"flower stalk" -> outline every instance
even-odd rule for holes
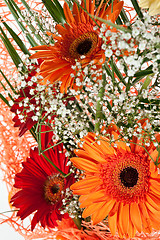
[[[100,130],[100,124],[103,117],[102,110],[102,106],[103,98],[105,91],[106,80],[106,76],[104,73],[102,76],[103,81],[102,82],[102,86],[99,91],[97,99],[96,111],[95,122],[95,132],[99,132]]]

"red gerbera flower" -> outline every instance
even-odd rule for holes
[[[21,189],[11,199],[12,205],[19,209],[17,214],[22,220],[34,212],[34,216],[31,222],[31,230],[33,230],[39,221],[44,228],[47,226],[52,228],[57,225],[56,220],[61,220],[63,216],[63,218],[68,217],[68,214],[61,214],[60,209],[62,206],[62,201],[66,196],[66,190],[74,181],[74,174],[72,174],[66,178],[55,169],[43,156],[38,154],[38,148],[34,148],[36,149],[30,151],[30,156],[27,161],[22,163],[23,167],[22,171],[15,176],[15,183],[14,187]],[[45,154],[49,160],[55,164],[63,173],[68,174],[71,168],[67,165],[68,158],[65,156],[65,152],[63,148],[63,144],[60,144],[45,152]]]
[[[31,129],[31,128],[38,122],[32,119],[34,118],[32,118],[35,114],[35,112],[30,110],[29,112],[29,107],[31,104],[35,106],[37,105],[36,102],[35,98],[31,94],[31,89],[36,89],[37,85],[37,82],[34,82],[32,86],[26,85],[26,87],[25,87],[19,91],[19,96],[16,100],[15,98],[14,105],[9,109],[17,115],[12,119],[14,123],[15,121],[14,127],[19,127],[19,136],[21,137],[26,131]],[[35,68],[30,72],[29,71],[28,76],[25,80],[26,84],[27,83],[32,80],[30,79],[33,77],[37,74],[37,70],[42,62],[42,60],[38,59],[38,64],[33,64],[31,65]],[[29,100],[29,103],[24,107],[23,103],[26,98],[30,99]],[[24,117],[23,122],[20,118],[20,115],[23,115]],[[18,112],[19,114],[17,114]]]
[[[42,60],[38,59],[38,64],[31,64],[33,65],[31,66],[35,68],[30,72],[29,71],[28,77],[25,79],[26,85],[25,87],[20,89],[19,94],[19,96],[16,100],[15,98],[14,105],[9,109],[17,115],[12,119],[15,122],[14,127],[19,127],[19,136],[21,137],[26,131],[31,129],[38,121],[35,117],[37,112],[37,116],[41,111],[41,118],[42,118],[46,115],[45,106],[47,105],[47,101],[46,100],[46,105],[44,105],[43,106],[42,99],[45,95],[45,101],[47,97],[47,90],[45,89],[40,92],[38,92],[37,87],[38,89],[38,84],[35,78],[34,83],[31,79],[37,74],[37,70],[42,62]],[[46,116],[45,121],[46,125],[47,124],[45,131],[49,131],[48,135],[53,136],[52,128],[49,125],[49,121]],[[73,97],[68,97],[65,93],[63,102],[67,107],[69,101],[73,101],[76,99]],[[52,93],[52,96],[56,97],[58,91],[57,90],[55,86],[51,89]],[[56,115],[56,114],[53,110],[51,115],[50,113],[50,116],[52,120],[53,120]],[[28,84],[32,82],[32,85]],[[42,96],[41,98],[41,94],[42,92]]]

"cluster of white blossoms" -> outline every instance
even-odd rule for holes
[[[45,86],[38,83],[43,78],[38,75],[39,68],[36,69],[37,75],[26,81],[29,73],[19,74],[18,79],[21,83],[16,90],[21,91],[27,87],[30,87],[30,98],[26,97],[19,103],[19,107],[24,107],[24,112],[17,110],[17,113],[22,123],[26,120],[25,114],[32,111],[32,119],[42,125],[48,119],[49,125],[53,130],[53,140],[59,141],[63,142],[67,150],[71,153],[77,146],[78,142],[90,131],[94,131],[96,122],[100,120],[100,129],[112,123],[116,124],[119,128],[126,143],[135,134],[138,138],[142,138],[139,132],[135,133],[135,127],[140,130],[137,121],[144,119],[149,119],[146,125],[146,134],[152,138],[158,129],[160,124],[160,114],[159,95],[160,91],[159,80],[159,67],[160,57],[159,38],[160,32],[159,28],[160,18],[149,17],[145,12],[144,22],[138,19],[127,27],[125,32],[102,24],[100,30],[100,36],[103,41],[101,48],[105,51],[106,61],[99,68],[92,61],[86,66],[82,68],[81,61],[77,61],[74,67],[77,71],[74,77],[78,90],[72,89],[68,89],[67,94],[60,93],[59,88],[60,82],[53,85],[49,83]],[[29,60],[27,56],[24,62],[28,70],[33,71],[36,60]],[[47,30],[54,32],[54,26],[51,26],[42,16],[43,22],[42,27]],[[101,115],[100,119],[97,119],[97,101],[100,106]],[[104,88],[103,98],[101,100],[98,93]],[[103,87],[103,79],[102,74],[106,79]],[[52,39],[44,38],[51,43]],[[19,95],[14,95],[15,99],[19,98]],[[37,14],[33,12],[34,20]],[[83,75],[83,80],[79,77]],[[82,59],[86,56],[81,56]],[[19,66],[20,71],[22,66]]]
[[[160,25],[160,17],[151,17],[146,13],[144,13],[144,21],[142,21],[138,18],[131,24],[126,24],[130,28],[124,28],[124,31],[115,29],[111,27],[109,29],[104,23],[100,29],[100,36],[104,42],[102,46],[102,50],[104,48],[106,57],[109,58],[113,55],[116,59],[117,64],[120,68],[122,74],[123,73],[128,77],[135,77],[137,72],[143,70],[147,65],[150,71],[157,75],[159,74],[160,49],[159,47]]]

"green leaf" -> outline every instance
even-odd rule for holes
[[[47,0],[42,0],[43,3],[54,20],[58,23],[63,23],[61,24],[65,23],[65,19],[64,12],[62,12],[63,8],[62,10],[62,6],[61,9],[57,3],[57,1],[53,0],[55,1]]]
[[[123,76],[115,63],[114,61],[113,64],[113,69],[120,81],[126,86],[126,83],[123,77]]]
[[[143,89],[147,89],[147,88],[151,82],[153,80],[149,77],[152,75],[150,75],[146,77],[146,79],[143,84],[140,90],[140,94],[141,93]]]
[[[108,20],[105,20],[96,16],[89,14],[88,13],[89,16],[94,18],[100,21],[105,23],[110,26],[119,30],[123,32],[127,32],[131,33],[131,30],[128,28],[122,27],[124,26],[120,26],[116,24],[115,24]]]
[[[7,24],[7,22],[6,24],[3,20],[2,22],[3,24],[6,28],[14,40],[20,48],[24,54],[26,54],[30,55],[30,53],[22,41],[19,37]]]
[[[134,8],[137,13],[137,14],[142,21],[143,19],[144,18],[140,8],[138,4],[137,0],[131,0],[132,4]]]
[[[153,66],[152,65],[150,66],[146,69],[141,71],[139,71],[136,73],[135,73],[134,77],[136,77],[132,83],[133,83],[133,85],[143,78],[147,76],[148,75],[152,74],[153,73],[152,68]]]
[[[32,32],[36,38],[40,41],[42,45],[45,43],[39,34],[35,33],[36,32],[36,28],[31,24],[28,24],[25,18],[21,12],[20,8],[18,6],[15,2],[14,0],[7,0],[10,1],[12,3],[15,9],[15,10],[24,21],[27,25],[28,27]],[[33,16],[32,11],[31,13],[31,9],[29,12],[31,16]],[[36,46],[38,45],[36,42]],[[28,12],[28,9],[27,10]]]
[[[4,102],[10,107],[8,100],[0,93],[0,97],[2,100]]]
[[[11,89],[15,94],[17,93],[14,88],[9,81],[5,75],[0,68],[0,73],[1,73],[4,79]]]
[[[27,32],[26,31],[26,27],[19,21],[20,16],[19,16],[17,11],[11,1],[12,0],[4,0],[4,1],[8,7],[11,13],[19,26],[23,33]],[[28,41],[32,47],[39,45],[35,42],[35,41],[33,37],[29,34],[31,33],[26,33],[25,35]]]
[[[1,38],[3,42],[11,57],[16,67],[18,68],[19,64],[22,63],[23,63],[21,59],[16,51],[10,41],[7,37],[2,28],[0,26],[0,30],[2,34],[0,34],[0,38]],[[22,70],[24,71],[25,69],[24,65],[23,64]]]
[[[63,9],[61,5],[58,0],[53,0],[53,1],[57,8],[60,14],[63,16],[63,17],[65,21],[65,17]]]
[[[124,9],[123,7],[122,10],[120,14],[121,17],[124,23],[130,22]]]

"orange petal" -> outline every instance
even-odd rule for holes
[[[40,71],[43,72],[47,71],[48,72],[52,71],[68,66],[70,66],[70,64],[66,61],[61,60],[63,61],[57,61],[53,62],[53,60],[49,60],[51,61],[46,61],[41,64]]]
[[[88,207],[87,206],[91,203],[89,202],[96,203],[94,202],[98,203],[96,202],[101,198],[105,196],[105,194],[104,190],[98,190],[100,191],[96,191],[92,193],[90,193],[86,199],[87,200],[84,200],[80,206],[82,208]],[[106,197],[105,201],[110,200],[110,197],[106,198],[108,197]]]
[[[89,154],[87,154],[89,153],[81,149],[77,149],[74,151],[75,153],[78,157],[87,159],[91,161],[93,161],[93,157],[92,159]]]
[[[123,208],[122,212],[123,210],[122,221],[123,231],[125,235],[128,233],[129,223],[129,204],[125,204],[124,206],[123,204]]]
[[[88,172],[97,172],[97,164],[93,163],[93,162],[83,158],[74,157],[69,161],[73,162],[74,165],[78,168],[82,170],[84,170]]]
[[[122,220],[122,215],[123,203],[121,202],[120,201],[118,210],[117,215],[117,225],[118,233],[121,239],[122,237],[123,239],[124,233],[123,234]]]
[[[50,50],[50,46],[46,45],[39,45],[41,46],[36,46],[30,49],[33,50]]]
[[[138,231],[139,232],[143,231],[142,230],[142,222],[140,210],[138,204],[133,202],[133,203],[130,204],[130,217],[132,222]]]
[[[158,206],[156,202],[158,201],[155,202],[154,199],[156,200],[156,198],[151,197],[148,193],[146,196],[146,200],[147,200],[146,204],[147,206],[147,201],[155,210],[160,211],[160,199],[159,197],[159,201]]]
[[[50,55],[50,58],[53,58],[52,54],[51,56],[51,51],[47,50],[49,51],[44,51],[36,52],[36,53],[31,55],[29,58],[31,59],[38,58],[43,58],[41,59],[48,58],[48,60]]]
[[[151,157],[148,158],[152,160],[152,161],[156,161],[158,157],[158,151],[156,149],[151,153],[150,154]]]
[[[136,229],[133,224],[131,220],[131,219],[130,217],[129,223],[129,227],[127,237],[132,238],[134,237],[136,233]],[[131,215],[130,214],[130,216],[131,216]]]
[[[108,222],[110,230],[112,235],[115,235],[117,228],[117,212],[112,216],[109,215],[108,218]]]
[[[76,22],[77,23],[79,23],[81,21],[80,16],[79,10],[77,5],[74,1],[73,8],[73,15]]]
[[[145,203],[141,202],[139,203],[139,207],[141,214],[143,229],[144,232],[151,233],[152,230],[151,221],[149,217],[147,209]]]
[[[79,181],[75,183],[74,182],[74,187],[79,189],[83,188],[82,189],[86,187],[94,187],[94,185],[99,185],[103,182],[100,180],[100,178],[94,176],[92,177],[86,177],[86,178]]]
[[[153,179],[150,179],[150,184],[151,182],[150,189],[156,193],[156,194],[160,195],[160,183],[157,181]]]
[[[63,6],[65,16],[66,18],[66,22],[70,25],[75,22],[74,18],[70,9],[67,3],[65,1],[64,3],[64,8]]]
[[[101,209],[100,211],[93,213],[92,217],[91,218],[93,222],[93,224],[97,224],[103,220],[109,213],[112,209],[116,201],[116,200],[111,199],[111,200],[104,205]]]
[[[149,192],[148,195],[153,201],[155,204],[159,206],[160,204],[160,195],[159,197],[155,195],[153,195],[153,194]]]
[[[102,202],[98,203],[94,203],[87,207],[83,212],[82,217],[85,218],[93,214],[94,212],[101,211],[102,207],[104,206],[105,202]]]
[[[98,16],[100,10],[103,4],[104,0],[101,0],[101,1],[97,9],[95,16]]]

